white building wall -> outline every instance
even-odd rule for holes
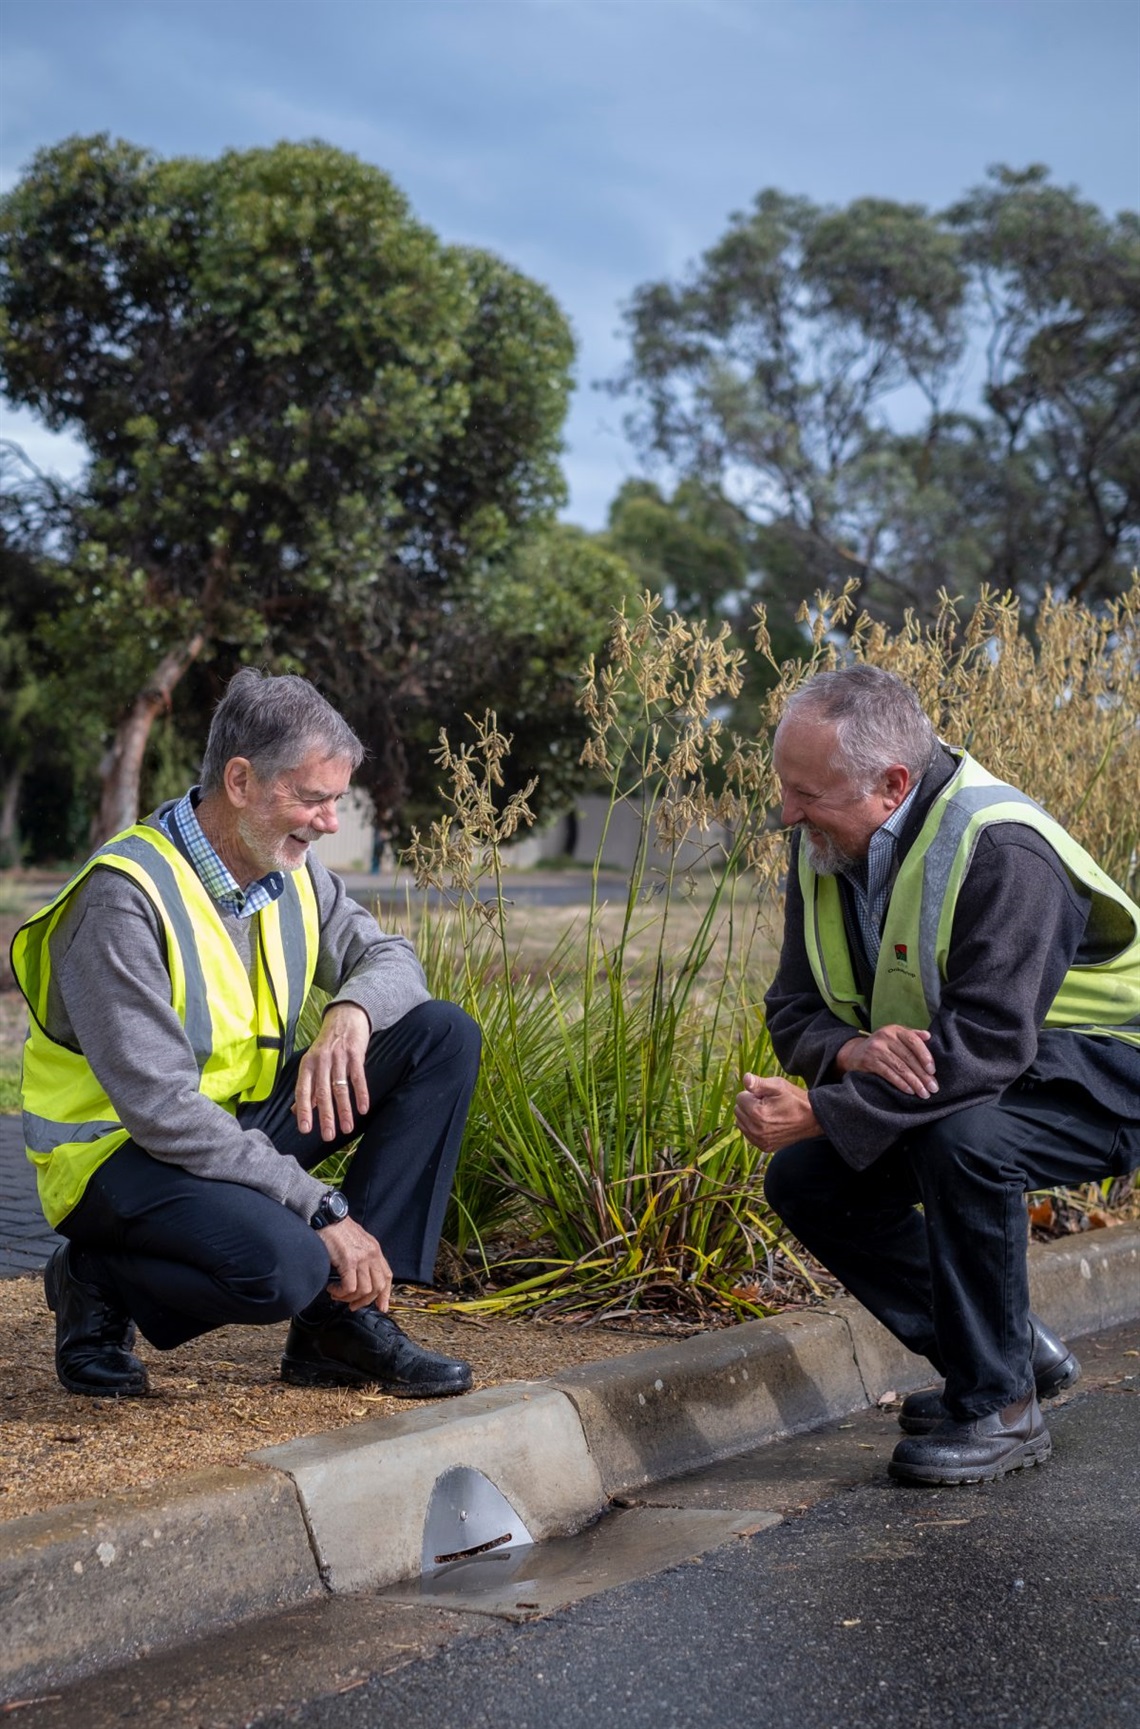
[[[374,807],[368,795],[360,789],[351,789],[338,807],[338,829],[336,834],[322,836],[312,845],[315,854],[327,868],[338,871],[368,872],[371,868],[374,836]]]

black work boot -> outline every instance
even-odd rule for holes
[[[1036,1393],[1039,1400],[1051,1398],[1076,1383],[1081,1373],[1080,1362],[1060,1337],[1054,1333],[1036,1316],[1030,1314],[1032,1337],[1031,1364],[1034,1376]],[[941,1388],[934,1387],[909,1394],[903,1400],[898,1413],[899,1426],[908,1434],[924,1434],[933,1431],[949,1414],[943,1401]]]
[[[55,1364],[58,1378],[68,1392],[95,1397],[142,1397],[150,1388],[144,1364],[130,1351],[137,1334],[133,1323],[112,1294],[96,1282],[83,1280],[73,1271],[73,1246],[66,1243],[57,1248],[44,1271],[46,1301],[56,1317]]]
[[[372,1306],[355,1311],[323,1294],[292,1320],[281,1365],[282,1380],[300,1386],[372,1385],[399,1397],[441,1397],[465,1392],[472,1386],[472,1368],[467,1362],[428,1351],[409,1338],[390,1315]]]
[[[925,1486],[958,1485],[989,1481],[1016,1470],[1046,1462],[1051,1453],[1051,1439],[1042,1419],[1034,1392],[1012,1406],[962,1424],[948,1417],[927,1435],[909,1436],[898,1443],[888,1465],[888,1474],[898,1481]]]

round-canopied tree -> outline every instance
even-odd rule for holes
[[[72,574],[60,651],[77,673],[74,692],[103,707],[109,734],[95,840],[134,820],[147,733],[197,656],[295,666],[314,675],[336,701],[338,656],[365,658],[369,717],[394,733],[374,750],[374,792],[389,806],[401,798],[400,708],[442,616],[459,605],[467,578],[561,500],[558,441],[569,389],[573,342],[562,314],[546,290],[488,254],[447,246],[410,214],[405,198],[383,172],[325,144],[285,144],[203,160],[157,156],[106,136],[73,139],[41,152],[0,204],[0,351],[7,397],[36,411],[50,428],[76,430],[91,455],[87,473],[56,541]]]

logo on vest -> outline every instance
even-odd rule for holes
[[[908,944],[895,942],[893,946],[893,962],[886,967],[887,974],[901,974],[912,981],[916,976],[915,972],[908,960]]]

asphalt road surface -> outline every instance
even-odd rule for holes
[[[506,1621],[491,1613],[376,1595],[309,1606],[182,1653],[136,1665],[14,1715],[21,1729],[127,1724],[326,1729],[646,1729],[706,1725],[728,1729],[1134,1729],[1140,1723],[1140,1324],[1079,1343],[1086,1379],[1051,1410],[1052,1462],[989,1485],[928,1491],[891,1484],[884,1467],[898,1432],[889,1413],[873,1411],[644,1493],[641,1499],[663,1510],[783,1508],[783,1521],[627,1583],[629,1564],[605,1566],[607,1535],[640,1511],[609,1515],[583,1543],[593,1543],[598,1593],[542,1619]]]

